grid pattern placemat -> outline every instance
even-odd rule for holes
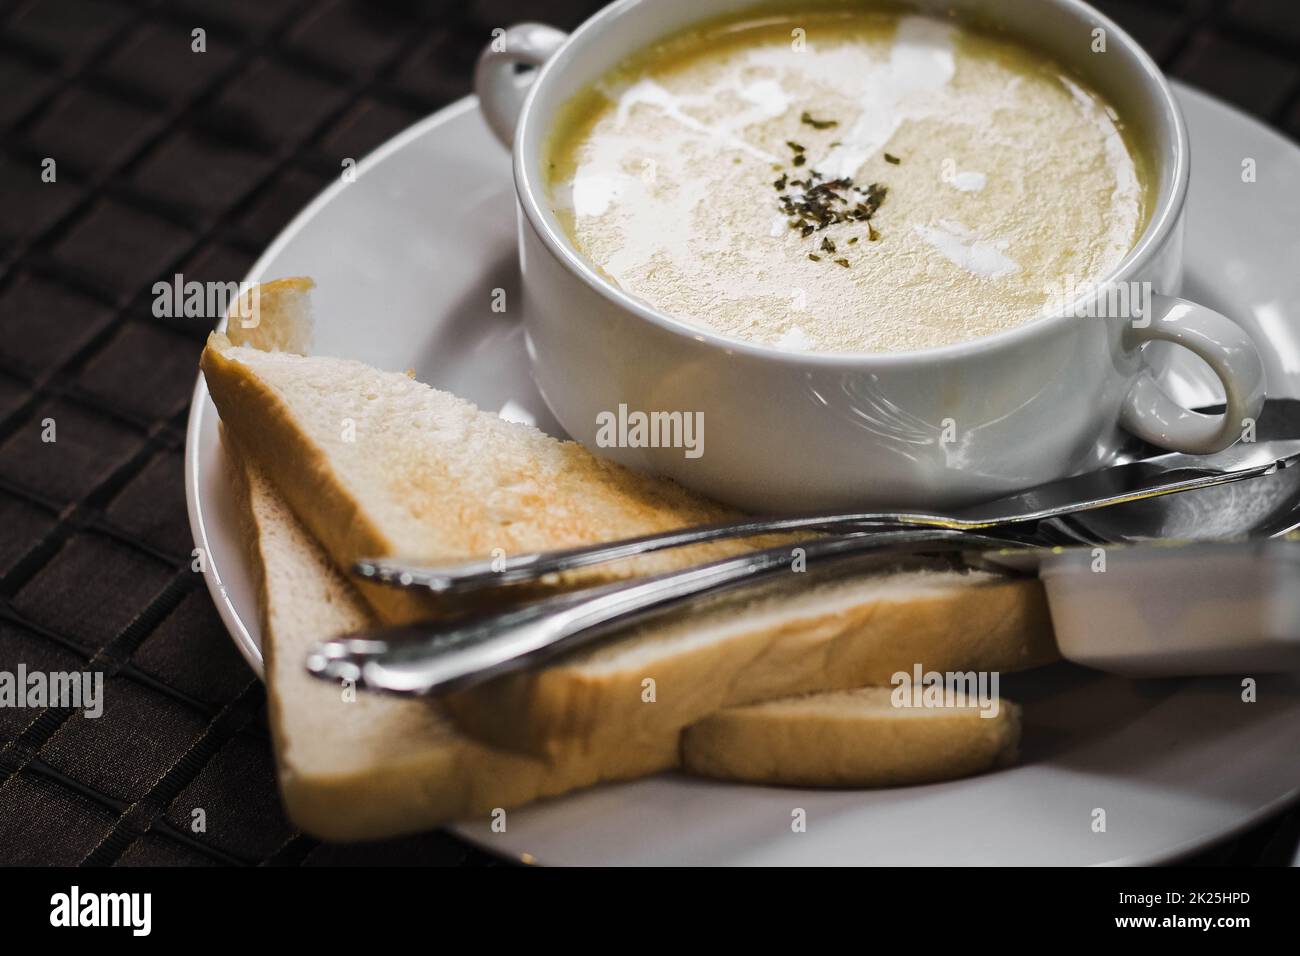
[[[602,4],[577,0],[367,0],[0,0],[0,671],[102,671],[106,710],[95,720],[76,710],[0,707],[0,864],[212,864],[485,863],[493,859],[444,832],[363,846],[333,847],[296,834],[283,817],[275,787],[262,688],[230,642],[192,561],[182,481],[184,425],[208,318],[156,318],[151,286],[178,273],[197,281],[236,281],[293,215],[337,176],[344,158],[359,158],[407,125],[468,92],[473,61],[493,29],[527,18],[570,29]],[[1106,0],[1099,5],[1134,33],[1169,71],[1300,138],[1300,4],[1293,0]],[[1295,853],[1300,814],[1293,810],[1198,858],[1195,862],[1284,862]],[[52,158],[55,180],[41,181]],[[206,51],[193,51],[198,28]]]

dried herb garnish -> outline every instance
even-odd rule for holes
[[[898,157],[886,152],[883,155],[886,162],[894,165],[898,165],[902,162]]]
[[[794,153],[805,153],[805,147],[793,141],[787,141],[786,144]]]
[[[838,122],[834,120],[818,120],[813,118],[809,111],[803,111],[801,115],[801,122],[814,128],[820,130],[831,128],[838,126]]]
[[[881,236],[869,222],[886,198],[889,189],[877,182],[864,187],[856,186],[848,176],[826,181],[822,173],[812,169],[804,179],[792,178],[785,172],[772,184],[778,193],[779,208],[787,218],[787,225],[804,239],[833,225],[849,222],[866,222],[870,241],[877,241]],[[799,166],[805,163],[804,147],[794,142],[787,142],[794,153],[793,164]],[[818,246],[820,251],[832,255],[837,252],[836,242],[825,235]],[[843,267],[850,268],[850,262],[843,257],[832,260]],[[808,257],[811,261],[822,261],[821,256],[809,252]],[[846,239],[849,245],[857,243],[859,237],[853,236]]]
[[[878,183],[872,183],[864,189],[856,186],[846,177],[825,181],[820,173],[813,171],[807,180],[789,180],[788,185],[802,191],[802,196],[784,192],[778,198],[781,210],[789,219],[790,226],[808,235],[834,224],[846,222],[865,222],[873,217],[887,196],[887,188]]]

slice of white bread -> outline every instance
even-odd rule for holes
[[[399,373],[385,372],[351,360],[303,356],[302,313],[312,281],[293,278],[263,285],[257,327],[246,329],[232,316],[225,335],[213,334],[200,362],[223,423],[246,453],[266,470],[289,505],[341,568],[362,557],[398,556],[425,563],[449,562],[569,546],[720,520],[735,513],[689,493],[673,483],[644,476],[596,457],[576,442],[556,440],[531,427],[508,421]],[[568,582],[592,582],[671,569],[756,547],[763,542],[737,541],[702,545],[575,573]],[[431,596],[364,583],[359,588],[384,621],[398,623],[426,618],[439,609]]]
[[[871,687],[782,699],[722,710],[685,730],[680,738],[683,767],[694,774],[727,780],[809,786],[874,787],[922,784],[971,775],[1014,762],[1020,736],[1020,706],[1002,699],[995,716],[983,717],[978,706],[901,708],[892,703],[893,687]]]
[[[276,332],[281,313],[307,295],[308,280],[286,280],[263,287],[259,326],[242,347],[214,334],[202,364],[224,424],[340,567],[366,555],[401,555],[424,562],[488,556],[496,546],[509,553],[637,534],[723,517],[727,513],[665,481],[639,476],[523,425],[509,423],[399,374],[381,372],[355,362],[261,350],[293,338]],[[593,755],[615,745],[658,750],[681,729],[723,707],[813,691],[880,683],[918,663],[931,670],[1015,670],[1056,659],[1040,582],[953,569],[939,561],[899,572],[877,563],[876,574],[832,581],[793,572],[783,588],[716,601],[711,609],[693,608],[537,672],[515,675],[449,698],[448,707],[461,725],[489,743],[532,753]],[[369,586],[366,596],[386,621],[431,614],[429,602],[411,593]],[[611,574],[645,573],[756,544],[735,542],[610,566]]]

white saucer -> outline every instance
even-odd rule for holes
[[[509,813],[507,832],[493,834],[486,825],[463,825],[458,832],[499,853],[557,864],[1050,864],[1149,863],[1171,859],[1245,827],[1300,794],[1300,675],[1260,677],[1257,703],[1243,703],[1237,679],[1134,682],[1062,665],[1004,680],[1004,693],[1025,705],[1025,745],[1022,763],[1006,771],[941,785],[878,791],[817,791],[725,785],[673,775],[595,789]],[[255,266],[249,279],[307,274],[316,278],[317,353],[350,357],[389,369],[414,368],[419,379],[558,433],[529,376],[522,332],[510,314],[491,311],[492,289],[504,288],[509,303],[518,295],[513,201],[509,159],[488,131],[473,100],[465,98],[388,142],[359,165],[357,182],[331,187],[290,224]],[[1300,395],[1300,148],[1205,95],[1179,88],[1191,132],[1193,154],[1185,294],[1238,319],[1266,350],[1271,395]],[[255,595],[243,564],[215,411],[199,378],[188,430],[186,487],[192,530],[207,559],[205,576],[220,613],[248,662],[261,671]],[[1192,404],[1217,400],[1215,382],[1203,366],[1178,358],[1169,383],[1178,399]],[[790,832],[793,809],[807,811],[807,832]],[[1258,182],[1242,183],[1242,161],[1255,159]],[[1093,832],[1097,809],[1105,811],[1106,832]]]

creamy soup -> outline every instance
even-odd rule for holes
[[[897,351],[952,344],[1015,327],[1060,304],[1063,295],[1106,277],[1133,246],[1145,223],[1148,201],[1144,169],[1113,108],[1049,58],[1017,43],[948,21],[883,12],[818,11],[720,23],[666,40],[621,64],[569,105],[548,142],[550,202],[578,250],[618,287],[673,316],[731,337],[790,350]]]

